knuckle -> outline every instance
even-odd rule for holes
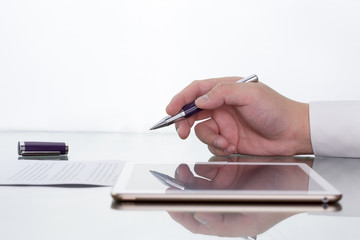
[[[194,80],[189,84],[192,85],[199,85],[201,81],[202,80]]]
[[[223,89],[227,87],[229,84],[229,83],[224,82],[220,82],[218,83],[217,83],[215,87],[219,89]]]
[[[212,90],[213,93],[221,93],[226,95],[226,91],[227,92],[229,91],[229,87],[231,83],[221,82],[219,82],[219,84],[218,82]]]
[[[266,93],[266,92],[263,86],[259,83],[247,83],[242,86],[246,87],[244,89],[244,91],[248,92],[247,97],[246,96],[247,101],[251,102],[257,99],[261,99]]]
[[[252,93],[253,96],[256,97],[262,96],[264,93],[263,89],[258,86],[258,83],[257,85],[253,85],[251,89]]]

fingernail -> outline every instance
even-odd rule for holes
[[[199,215],[195,213],[194,216],[195,219],[199,222],[205,225],[207,225],[208,221],[207,219],[202,216],[199,216]]]
[[[223,146],[222,141],[221,139],[216,139],[214,142],[214,146],[217,148],[222,148],[222,144]]]
[[[209,101],[209,98],[207,94],[206,94],[202,96],[197,99],[196,102],[197,103],[203,104]]]
[[[229,154],[231,154],[235,152],[236,151],[236,147],[234,145],[230,145],[225,151],[224,149],[224,153]]]

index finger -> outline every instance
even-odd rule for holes
[[[166,112],[170,115],[174,115],[180,111],[184,105],[188,104],[195,100],[199,97],[205,94],[211,90],[217,83],[222,82],[235,82],[242,78],[240,77],[224,77],[222,78],[215,78],[203,80],[198,80],[194,81],[173,97],[172,99],[166,108]]]

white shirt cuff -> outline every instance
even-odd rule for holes
[[[309,105],[310,129],[313,150],[315,155],[321,156],[344,157],[360,157],[360,101],[326,101],[322,102],[311,102]]]

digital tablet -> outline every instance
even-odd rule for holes
[[[332,203],[341,199],[342,194],[306,164],[300,163],[272,163],[266,162],[262,163],[240,162],[201,162],[197,163],[168,164],[142,163],[126,163],[118,179],[111,192],[113,198],[118,201],[131,202],[178,202],[182,203],[197,202],[208,203],[225,202],[234,203],[238,202],[245,203]]]

